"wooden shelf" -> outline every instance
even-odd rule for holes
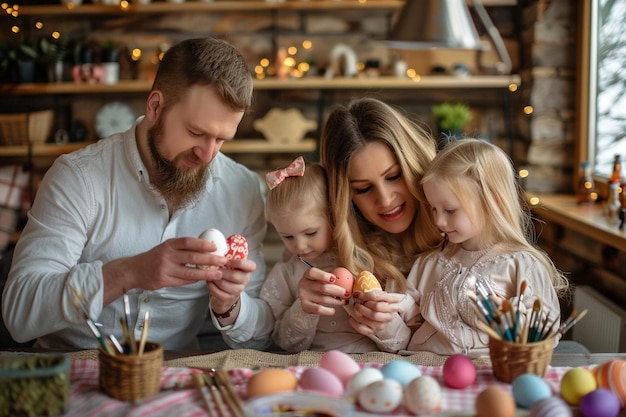
[[[615,225],[609,224],[603,214],[602,204],[599,203],[591,205],[577,205],[574,195],[540,195],[535,196],[538,200],[533,206],[533,210],[540,219],[545,221],[555,223],[579,233],[603,244],[614,247],[622,251],[626,251],[626,230],[621,230]]]
[[[75,151],[84,147],[91,142],[77,142],[63,145],[51,144],[33,145],[32,150],[32,155],[37,157],[48,156],[57,156]],[[12,146],[0,146],[0,157],[26,157],[28,154],[28,147],[25,145],[20,145],[16,146],[10,145]]]
[[[395,77],[361,78],[349,78],[339,77],[330,79],[322,77],[307,77],[299,79],[278,79],[274,78],[254,81],[254,90],[291,90],[295,89],[308,90],[391,89],[427,89],[431,88],[450,89],[462,89],[507,88],[512,84],[519,86],[521,82],[521,76],[515,75],[481,75],[465,77],[447,76],[423,76],[418,79],[399,78]],[[68,82],[62,83],[53,83],[0,85],[0,95],[45,95],[68,94],[97,94],[146,93],[150,91],[153,82],[147,81],[139,81],[123,80],[114,85],[96,84],[85,84]]]
[[[214,1],[210,2],[194,0],[181,3],[161,2],[155,2],[145,5],[127,3],[125,7],[123,5],[115,6],[90,4],[77,6],[53,5],[43,5],[21,6],[18,11],[20,16],[34,16],[38,17],[59,15],[68,16],[132,14],[170,13],[177,12],[219,12],[242,11],[248,12],[261,11],[315,11],[344,10],[394,10],[404,6],[404,0],[322,0],[308,1],[288,0],[282,2],[278,1],[246,0]],[[517,5],[517,0],[482,0],[483,6],[513,6]],[[10,17],[7,13],[1,13],[0,17]],[[466,1],[471,4],[470,0]]]
[[[317,151],[317,141],[314,139],[305,139],[299,142],[279,144],[271,143],[264,139],[234,139],[223,144],[221,151],[227,153],[304,153]],[[90,142],[81,142],[62,145],[50,144],[38,145],[34,145],[32,149],[32,157],[57,156],[75,151],[92,143]],[[24,145],[22,146],[0,146],[0,157],[26,157],[28,154],[28,147]]]

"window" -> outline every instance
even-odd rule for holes
[[[579,91],[578,162],[588,160],[592,166],[595,177],[607,178],[611,172],[614,154],[622,154],[622,160],[626,159],[626,68],[624,61],[626,54],[626,34],[623,30],[623,25],[626,20],[626,0],[583,0],[581,4],[581,49],[579,71]]]

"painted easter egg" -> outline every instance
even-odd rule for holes
[[[217,249],[213,253],[218,255],[223,256],[227,253],[228,249],[228,245],[225,237],[222,232],[217,229],[209,228],[203,232],[198,236],[199,238],[207,241],[212,242],[216,245]],[[202,269],[217,268],[213,266],[200,265],[195,266],[199,269]]]
[[[340,286],[344,288],[348,293],[352,293],[354,282],[354,277],[351,272],[347,269],[343,267],[337,267],[331,272],[336,278],[335,284]]]
[[[354,282],[353,291],[366,293],[375,290],[381,290],[382,288],[377,278],[370,272],[366,271],[361,271],[358,275]]]
[[[593,370],[598,386],[600,387],[609,389],[615,393],[620,400],[622,407],[626,407],[626,360],[620,359],[614,359],[597,366]]]
[[[412,380],[406,387],[404,393],[404,404],[413,414],[432,414],[440,409],[442,395],[440,386],[436,379],[429,375],[422,375]]]
[[[225,254],[226,258],[233,259],[247,259],[248,253],[248,245],[247,241],[245,237],[239,234],[233,234],[226,239],[227,246],[227,250]]]

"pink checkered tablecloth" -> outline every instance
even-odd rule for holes
[[[72,361],[70,376],[71,382],[70,408],[65,416],[77,417],[102,416],[156,416],[170,417],[174,415],[188,417],[208,415],[204,401],[193,385],[191,374],[200,371],[189,368],[162,367],[161,391],[157,395],[136,403],[118,401],[108,396],[98,388],[98,362],[90,359],[78,359]],[[475,397],[487,386],[496,385],[510,391],[511,385],[500,382],[495,379],[489,366],[478,365],[476,382],[469,387],[460,390],[444,387],[441,366],[419,366],[423,374],[432,376],[438,380],[442,388],[442,415],[473,415]],[[248,369],[236,369],[228,371],[233,383],[244,400],[247,398],[246,389],[246,382],[255,371]],[[570,368],[566,367],[550,367],[544,378],[552,388],[554,392],[558,392],[559,382],[563,374]],[[401,407],[388,416],[412,416]],[[288,367],[298,378],[306,367]],[[373,363],[368,365],[377,367],[381,365]],[[369,416],[365,412],[358,415]],[[361,367],[367,365],[360,362]]]

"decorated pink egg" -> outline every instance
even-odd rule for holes
[[[476,378],[476,367],[469,357],[461,354],[453,354],[445,362],[442,369],[444,382],[449,388],[462,389],[473,384]]]
[[[336,278],[335,284],[340,286],[344,288],[348,293],[352,292],[354,281],[354,277],[351,272],[347,269],[343,267],[337,267],[331,272]]]
[[[230,259],[246,259],[248,255],[248,245],[247,241],[245,237],[239,234],[233,234],[226,239],[227,246],[227,250],[225,256]]]
[[[319,392],[334,396],[340,396],[344,394],[344,385],[337,376],[328,370],[323,368],[306,368],[302,373],[299,380],[299,387],[304,390]]]
[[[323,354],[320,360],[319,368],[320,367],[328,370],[337,376],[345,387],[350,379],[358,372],[360,371],[360,367],[354,359],[348,354],[338,350],[330,350]]]

